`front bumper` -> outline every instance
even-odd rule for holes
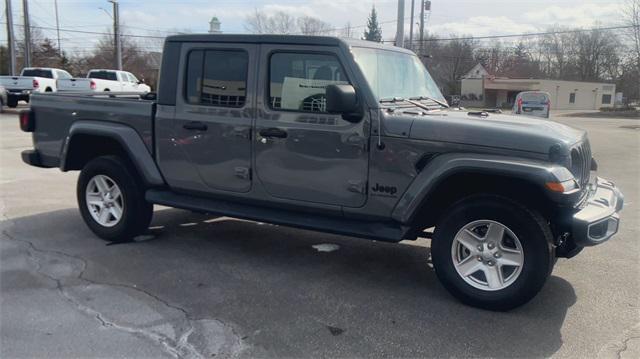
[[[579,211],[573,215],[572,226],[572,236],[575,243],[578,247],[592,246],[605,242],[617,233],[620,221],[618,212],[622,211],[624,198],[613,182],[597,177],[592,186],[591,192],[585,206]]]

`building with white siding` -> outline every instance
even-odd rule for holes
[[[552,109],[557,110],[595,110],[605,107],[613,107],[615,100],[615,84],[609,83],[552,80],[542,79],[497,77],[490,75],[481,65],[477,65],[461,79],[461,105],[471,107],[489,107],[508,108],[512,107],[518,93],[524,91],[544,91],[550,94]]]

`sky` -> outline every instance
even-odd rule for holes
[[[358,34],[362,33],[372,5],[377,9],[384,39],[392,39],[396,34],[397,0],[282,0],[278,1],[248,0],[120,0],[121,21],[127,34],[161,37],[176,30],[192,32],[207,32],[212,15],[218,17],[222,24],[220,29],[226,33],[247,33],[245,26],[246,17],[257,10],[269,13],[284,11],[296,16],[306,15],[316,17],[338,29],[350,24]],[[481,36],[538,32],[557,24],[569,27],[619,26],[619,12],[625,0],[581,0],[432,0],[432,11],[427,15],[426,30],[439,36],[464,35]],[[58,0],[60,29],[93,32],[107,32],[112,25],[111,11],[112,5],[106,0]],[[56,27],[54,0],[29,0],[30,17],[33,25],[44,27]],[[61,31],[61,43],[63,50],[79,54],[90,52],[99,35]],[[13,0],[14,25],[22,24],[22,0]],[[0,29],[0,43],[6,44],[6,29],[5,4],[3,0],[0,6],[2,13]],[[150,50],[161,48],[161,40],[141,39],[144,47]],[[408,32],[411,0],[405,0],[405,31]],[[45,36],[56,39],[56,30],[42,30]],[[418,21],[420,0],[416,0],[416,12],[414,23]],[[15,32],[23,31],[21,26],[14,26]]]

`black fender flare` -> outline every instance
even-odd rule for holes
[[[63,172],[68,170],[66,165],[69,147],[73,140],[74,136],[81,134],[99,136],[109,138],[118,142],[127,153],[130,160],[148,185],[155,186],[163,186],[165,182],[151,154],[145,145],[142,139],[135,129],[123,124],[112,123],[97,121],[83,120],[72,123],[68,135],[65,139],[62,148],[60,158],[60,168]]]
[[[443,181],[452,175],[463,173],[474,173],[505,176],[525,180],[536,185],[544,187],[546,182],[560,182],[572,179],[573,175],[568,169],[560,165],[547,162],[513,157],[492,155],[459,153],[449,153],[438,156],[431,160],[415,178],[404,193],[392,211],[392,219],[404,224],[411,223],[423,203]],[[548,192],[552,200],[557,201],[567,199],[562,195]]]

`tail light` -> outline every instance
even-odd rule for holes
[[[24,110],[20,112],[19,117],[20,127],[22,131],[27,132],[33,132],[35,128],[35,119],[33,113],[29,110]]]
[[[38,89],[39,87],[39,83],[37,79],[33,79],[33,89]]]
[[[90,83],[90,88],[91,90],[95,90],[96,89],[96,85],[95,81],[91,80]]]
[[[522,105],[523,101],[522,98],[519,98],[517,101],[517,112],[518,114],[521,113],[522,109]]]

